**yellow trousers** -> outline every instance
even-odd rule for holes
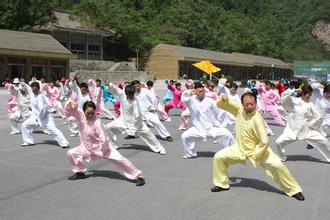
[[[299,192],[303,192],[301,188],[286,166],[282,163],[276,154],[269,148],[264,154],[262,159],[258,163],[265,171],[268,176],[272,177],[275,181],[287,195],[291,196]],[[225,148],[216,153],[213,159],[213,181],[214,185],[224,188],[229,188],[229,179],[227,169],[230,165],[237,163],[244,163],[248,159],[239,148],[237,145],[233,145],[233,146]]]

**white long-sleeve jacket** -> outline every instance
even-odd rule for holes
[[[156,97],[150,90],[143,88],[140,89],[142,90],[138,93],[139,92],[135,92],[135,98],[137,99],[141,113],[142,113],[142,116],[145,112],[149,111],[149,109],[154,111],[157,109],[157,105],[158,101]]]
[[[306,135],[310,129],[318,129],[322,122],[321,116],[312,102],[307,102],[303,101],[300,97],[292,97],[293,90],[288,89],[282,93],[281,101],[283,106],[288,113],[288,117],[287,124],[283,132],[287,135],[293,138],[304,139]]]
[[[143,126],[143,121],[138,102],[135,98],[132,100],[128,100],[123,90],[118,88],[118,87],[111,83],[110,83],[108,87],[110,91],[115,97],[119,99],[121,104],[120,108],[121,112],[120,118],[122,118],[123,122],[127,128],[128,129],[132,131],[136,130],[142,126]]]
[[[183,92],[181,100],[189,109],[191,115],[192,123],[201,133],[201,134],[205,139],[206,137],[207,130],[215,126],[216,126],[216,120],[218,116],[218,110],[216,106],[216,101],[208,97],[205,97],[201,100],[198,99],[197,96],[192,94],[191,90],[187,90]]]
[[[17,111],[19,111],[20,117],[24,118],[28,118],[31,114],[31,104],[30,97],[28,93],[26,88],[22,85],[19,85],[19,87],[15,87],[14,85],[10,85],[8,88],[11,94],[12,95],[17,97]],[[24,95],[22,94],[20,90],[24,90],[26,94]]]

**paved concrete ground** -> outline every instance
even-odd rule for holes
[[[186,160],[181,159],[183,152],[180,136],[182,132],[177,130],[180,110],[171,112],[173,121],[165,124],[173,136],[174,142],[161,141],[167,150],[167,155],[163,156],[150,152],[141,140],[119,140],[121,147],[120,152],[134,163],[137,167],[143,171],[146,179],[146,185],[142,187],[137,187],[118,173],[116,168],[108,161],[94,161],[87,164],[89,170],[87,179],[68,182],[67,177],[72,174],[69,168],[65,150],[58,147],[51,137],[40,133],[33,134],[38,144],[30,147],[21,147],[22,140],[20,135],[9,135],[9,124],[5,114],[7,95],[6,90],[0,90],[0,220],[29,219],[178,219],[314,219],[330,219],[329,205],[330,201],[330,167],[316,150],[307,150],[305,142],[297,142],[287,147],[288,160],[286,164],[303,188],[306,201],[300,202],[285,195],[273,181],[259,168],[255,169],[248,161],[245,166],[240,164],[230,167],[229,172],[232,184],[229,191],[217,193],[211,193],[212,181],[212,158],[215,152],[221,148],[210,141],[197,143],[198,159]],[[60,118],[56,118],[56,123],[68,138],[72,147],[79,145],[79,137],[69,137],[69,131]],[[275,140],[284,128],[271,125],[276,135],[269,138],[273,149]],[[166,90],[158,90],[160,94],[164,94]],[[272,119],[266,118],[269,123],[273,123]]]

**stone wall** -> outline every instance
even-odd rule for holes
[[[89,79],[95,79],[93,80],[99,79],[102,81],[109,80],[114,83],[122,82],[131,81],[136,79],[142,82],[145,82],[149,80],[154,80],[154,76],[153,75],[143,71],[105,71],[79,70],[75,73],[71,72],[70,74],[70,78],[72,78],[74,74],[78,74],[76,76],[79,82],[87,81]]]
[[[103,81],[105,80],[109,80],[115,83],[122,82],[131,81],[135,79],[145,82],[149,80],[154,80],[154,75],[147,72],[141,71],[137,71],[134,63],[130,62],[120,62],[116,63],[112,61],[83,60],[70,60],[70,79],[76,74],[76,76],[80,82],[85,81],[89,79],[95,79],[93,80],[99,79]]]
[[[312,31],[313,36],[316,36],[317,38],[325,43],[328,50],[330,50],[330,21],[322,20],[318,20],[320,21],[317,21]]]
[[[110,69],[111,69],[111,67],[115,65],[115,62],[111,61],[90,60],[82,60],[76,59],[74,60],[70,60],[70,72],[73,72],[77,70],[91,70],[106,71]]]

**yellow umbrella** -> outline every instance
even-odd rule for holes
[[[221,69],[215,66],[208,60],[204,60],[193,64],[193,66],[194,66],[208,74],[211,74],[216,72],[221,71]]]

